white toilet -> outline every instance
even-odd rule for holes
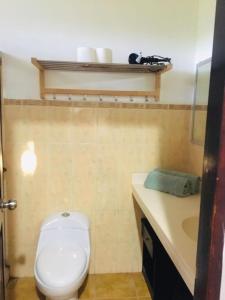
[[[57,300],[73,300],[77,299],[78,290],[82,284],[87,274],[89,265],[90,255],[89,221],[85,215],[77,212],[71,212],[69,213],[61,213],[53,215],[46,219],[42,225],[39,237],[35,262],[34,271],[37,287],[48,299]]]

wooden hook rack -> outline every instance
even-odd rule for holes
[[[161,65],[141,65],[119,64],[86,63],[83,63],[64,61],[38,60],[37,58],[31,58],[32,64],[38,68],[39,72],[40,98],[44,99],[46,95],[78,95],[113,96],[124,96],[133,97],[137,96],[154,98],[158,102],[160,97],[161,79],[161,74],[173,69],[171,64],[165,66]],[[45,71],[55,71],[68,71],[72,72],[76,71],[97,72],[103,72],[126,73],[154,73],[155,77],[155,87],[153,91],[133,91],[111,90],[101,90],[79,89],[48,88],[45,84]]]

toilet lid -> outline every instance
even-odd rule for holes
[[[60,247],[49,246],[44,248],[38,256],[37,260],[36,265],[37,274],[44,284],[49,285],[52,287],[62,287],[70,284],[77,280],[85,269],[86,261],[86,255],[83,249],[78,247],[74,248],[66,246]]]

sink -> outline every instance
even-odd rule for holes
[[[193,217],[189,217],[183,220],[182,225],[182,227],[186,235],[192,240],[196,242],[197,242],[198,235],[199,217],[197,216],[191,216]]]

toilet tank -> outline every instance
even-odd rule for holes
[[[50,216],[44,221],[41,227],[41,231],[56,229],[66,230],[70,229],[89,230],[89,221],[87,217],[83,214],[78,212],[61,212],[63,213],[58,213]]]
[[[71,247],[75,246],[79,246],[84,249],[87,253],[89,258],[90,248],[89,223],[88,218],[84,214],[77,212],[67,212],[65,213],[59,213],[49,216],[43,223],[41,227],[37,246],[36,257],[40,252],[40,251],[48,245],[53,245],[60,247],[63,245],[70,245]]]

